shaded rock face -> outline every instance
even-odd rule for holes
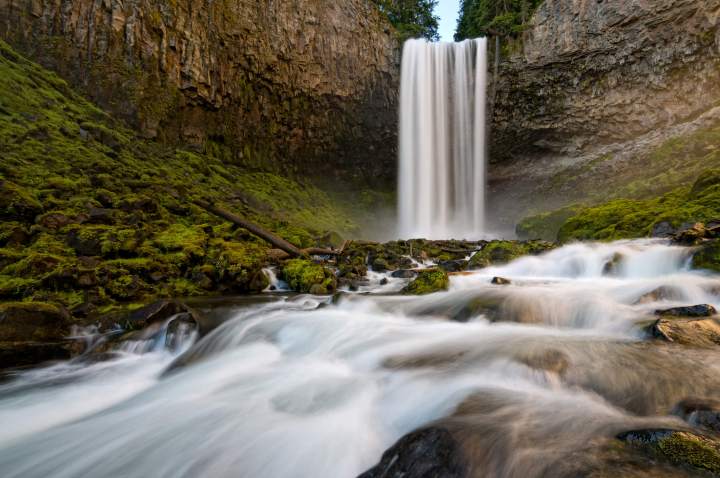
[[[54,69],[105,108],[138,126],[146,136],[199,146],[227,146],[227,160],[251,167],[338,176],[364,180],[392,179],[395,171],[396,102],[399,71],[399,46],[386,20],[365,0],[321,1],[315,0],[214,2],[139,0],[131,2],[113,1],[0,0],[0,36],[40,63]]]
[[[500,210],[498,220],[502,226],[510,227],[529,212],[552,209],[586,199],[591,192],[640,168],[645,155],[668,140],[720,122],[715,106],[720,96],[720,0],[546,0],[537,10],[522,40],[509,48],[516,51],[501,62],[492,119],[490,189],[490,210]]]
[[[499,158],[520,148],[567,153],[578,152],[604,143],[624,141],[660,127],[686,120],[709,109],[720,96],[720,52],[718,48],[720,0],[608,0],[600,1],[578,0],[546,0],[533,17],[534,26],[525,34],[522,54],[503,64],[497,91],[497,101],[494,113],[493,155]]]
[[[357,478],[393,478],[397,477],[412,478],[463,478],[468,476],[468,470],[465,464],[460,444],[447,429],[439,427],[432,427],[411,433],[402,438],[392,447],[383,454],[380,462],[376,466],[362,474]]]

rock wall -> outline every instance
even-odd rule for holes
[[[598,159],[594,153],[615,145],[621,145],[658,130],[693,120],[720,102],[720,0],[546,0],[538,9],[516,52],[501,64],[495,107],[493,113],[491,156],[494,166],[491,172],[493,193],[501,199],[511,194],[513,200],[505,202],[514,210],[505,220],[510,222],[534,203],[541,202],[523,189],[535,192],[537,184],[549,181],[566,166]],[[548,198],[559,205],[568,198]],[[533,164],[542,165],[543,171],[533,168]]]
[[[55,70],[104,107],[138,127],[146,137],[215,149],[230,161],[250,167],[369,181],[392,180],[395,168],[399,47],[389,25],[368,1],[362,0],[0,0],[0,36],[35,60]]]

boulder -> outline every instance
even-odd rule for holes
[[[362,474],[358,478],[465,478],[468,471],[460,444],[447,429],[436,427],[430,427],[410,433],[402,438],[383,454],[379,464]]]
[[[70,333],[71,325],[69,312],[65,308],[54,304],[38,302],[18,302],[0,304],[0,341],[19,341],[50,342],[63,341]]]
[[[623,432],[617,435],[618,439],[630,445],[635,446],[652,455],[668,461],[676,465],[686,466],[716,474],[720,473],[720,442],[710,437],[694,432],[670,429],[644,429]]]
[[[678,416],[691,425],[708,429],[716,433],[720,433],[720,401],[712,399],[697,399],[691,398],[680,401],[673,409],[672,413]]]
[[[411,282],[408,286],[403,289],[404,293],[412,295],[421,295],[448,290],[449,286],[449,276],[444,270],[438,269],[429,269],[420,271],[416,279]]]
[[[660,318],[652,325],[651,330],[652,336],[670,342],[701,347],[712,347],[720,344],[720,322],[712,318],[701,319],[693,318],[669,318]]]
[[[312,293],[318,295],[324,295],[333,294],[337,288],[337,280],[333,272],[319,264],[303,259],[293,259],[285,262],[282,269],[281,274],[283,280],[287,282],[291,289],[303,293]]]
[[[493,277],[492,281],[491,279],[491,284],[496,285],[508,285],[512,284],[511,280],[501,277]]]
[[[419,273],[415,270],[409,269],[403,269],[392,272],[391,275],[394,278],[399,278],[408,279],[416,277]]]
[[[676,307],[673,308],[656,310],[654,315],[677,317],[709,317],[717,314],[717,310],[712,305],[706,304],[699,304],[699,305]]]
[[[709,235],[703,223],[696,223],[691,226],[683,229],[676,233],[673,237],[673,241],[678,244],[691,246],[699,244]]]

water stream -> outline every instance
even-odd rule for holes
[[[473,422],[456,418],[456,426],[482,430],[475,460],[483,465],[482,476],[543,477],[569,457],[585,453],[590,442],[612,438],[617,432],[642,426],[681,425],[680,420],[669,415],[674,404],[687,397],[708,397],[720,393],[720,352],[648,342],[643,327],[655,308],[702,303],[720,305],[720,277],[688,269],[690,250],[647,240],[606,244],[576,244],[503,266],[452,277],[450,291],[417,298],[383,293],[394,290],[398,284],[378,285],[372,292],[344,293],[339,300],[277,293],[275,300],[235,307],[221,326],[199,341],[186,332],[174,347],[124,346],[111,361],[75,361],[30,371],[0,386],[0,464],[3,478],[149,477],[354,477],[371,467],[399,437],[425,424],[472,409]],[[512,279],[512,286],[491,285],[493,275]]]

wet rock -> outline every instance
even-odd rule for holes
[[[569,359],[567,355],[561,351],[554,349],[548,349],[535,352],[524,353],[516,357],[518,361],[531,368],[536,370],[554,373],[563,377],[569,366]]]
[[[68,341],[56,342],[6,342],[0,341],[0,371],[11,369],[35,366],[45,362],[68,360],[74,356]]]
[[[677,229],[672,226],[670,222],[666,221],[662,221],[653,225],[651,233],[651,237],[656,238],[668,238],[673,236],[677,233]]]
[[[651,329],[652,336],[660,339],[685,345],[691,345],[701,347],[712,347],[716,345],[720,345],[720,321],[710,318],[706,319],[688,318],[661,318],[654,323]]]
[[[692,432],[669,429],[647,429],[623,432],[616,437],[629,444],[640,448],[648,453],[668,461],[674,464],[688,466],[707,471],[715,474],[720,473],[720,443],[712,438]]]
[[[716,240],[710,240],[712,241],[707,241],[700,245],[698,249],[693,256],[692,263],[693,268],[720,272],[720,241]]]
[[[174,316],[181,314],[188,314],[200,327],[205,322],[199,312],[191,308],[181,301],[173,300],[160,300],[133,312],[127,317],[126,324],[130,329],[134,330],[143,329],[153,324],[164,322]]]
[[[403,293],[414,295],[421,295],[448,290],[449,286],[449,276],[444,270],[438,269],[429,269],[420,271],[416,279],[411,282],[408,286],[403,289]]]
[[[387,285],[389,282],[389,280],[385,277],[381,279],[379,283],[382,287],[382,285]]]
[[[362,474],[357,478],[462,478],[466,476],[468,471],[460,444],[447,429],[432,427],[411,433],[402,438],[394,445],[384,453],[380,461],[376,466]]]
[[[542,241],[508,241],[500,240],[498,241],[492,241],[485,245],[482,250],[474,254],[470,259],[468,268],[471,270],[481,269],[493,265],[499,265],[507,263],[526,255],[536,255],[550,250],[556,247],[553,243]]]
[[[290,288],[298,292],[305,293],[312,293],[318,295],[324,295],[333,294],[337,288],[337,280],[333,272],[319,264],[303,259],[293,259],[285,262],[282,269],[281,274],[282,278],[287,282]]]
[[[680,417],[691,425],[704,428],[720,433],[720,401],[712,399],[694,399],[693,398],[683,400],[675,406],[672,413]]]
[[[662,316],[683,317],[709,317],[717,314],[716,310],[712,305],[706,304],[700,304],[700,305],[676,307],[667,309],[656,310],[654,314]]]
[[[460,272],[466,270],[468,266],[468,261],[464,260],[452,260],[448,261],[443,261],[438,264],[440,268],[448,272]]]
[[[635,301],[634,305],[660,301],[663,300],[678,300],[682,298],[681,292],[676,288],[669,286],[662,286],[642,295]]]
[[[377,257],[371,264],[373,271],[380,272],[384,272],[388,270],[389,266],[387,261],[383,258]]]
[[[69,335],[71,325],[69,312],[63,307],[53,304],[38,302],[20,302],[0,304],[0,341],[26,341],[45,342],[62,341]]]
[[[675,243],[683,245],[696,245],[703,241],[703,240],[707,235],[707,231],[703,223],[696,223],[690,227],[681,230],[673,236],[673,240]]]
[[[395,278],[399,278],[408,279],[416,277],[419,273],[415,270],[407,269],[400,269],[402,270],[398,270],[391,273],[391,277]]]
[[[610,276],[618,275],[620,266],[624,258],[622,254],[616,252],[611,259],[604,264],[603,269],[603,275]]]
[[[264,290],[270,286],[270,280],[267,274],[262,270],[258,270],[252,277],[250,281],[248,289],[252,292],[260,292]]]
[[[492,281],[491,279],[491,284],[498,285],[508,285],[512,284],[511,280],[501,277],[493,277]]]

